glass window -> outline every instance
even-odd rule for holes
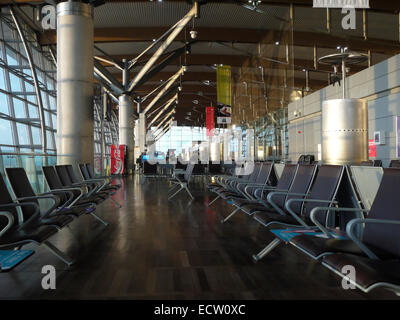
[[[40,145],[41,143],[41,129],[37,127],[33,126],[31,126],[32,134],[33,144],[36,145]]]
[[[5,85],[4,70],[1,66],[0,69],[0,88],[4,90],[5,90]]]
[[[26,118],[25,107],[25,106],[24,102],[18,99],[14,98],[13,100],[14,110],[15,118]]]
[[[11,125],[10,121],[4,119],[0,119],[0,144],[12,145],[13,143],[12,133],[11,129]]]
[[[6,94],[0,92],[0,111],[1,113],[9,115],[8,99]]]
[[[8,65],[18,65],[17,56],[15,52],[8,48],[6,48],[7,61]]]
[[[19,144],[23,145],[27,145],[29,144],[28,131],[28,126],[24,124],[18,123],[17,124],[17,130],[18,134]]]
[[[20,92],[22,91],[21,84],[21,78],[11,73],[9,74],[10,76],[11,90],[15,92]]]
[[[38,107],[30,104],[28,104],[29,113],[29,117],[32,118],[37,119],[39,118],[39,114]]]
[[[53,132],[47,130],[46,132],[47,146],[48,149],[55,149],[53,141]]]

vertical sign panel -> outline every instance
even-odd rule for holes
[[[376,147],[375,140],[373,139],[369,139],[369,158],[375,158],[376,156]]]
[[[231,123],[231,66],[222,65],[217,67],[217,101],[218,105],[217,124],[227,124]]]
[[[213,136],[214,132],[214,107],[206,107],[206,127],[207,131],[206,132],[207,136]]]
[[[217,97],[218,103],[219,103],[231,106],[231,66],[227,66],[223,65],[224,66],[218,66],[217,69]]]

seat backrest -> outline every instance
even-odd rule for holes
[[[195,164],[189,162],[187,165],[186,170],[184,176],[184,180],[187,182],[189,182],[193,172],[193,170],[195,166]]]
[[[301,155],[298,160],[298,164],[305,164],[305,155]]]
[[[400,168],[400,160],[391,160],[390,164],[389,165],[390,168]]]
[[[400,220],[399,206],[400,202],[399,192],[400,188],[400,170],[395,168],[386,168],[384,172],[380,185],[367,218],[373,219],[392,220]],[[382,224],[372,224],[366,223],[363,234],[363,242],[400,257],[400,225]]]
[[[79,164],[79,168],[84,179],[84,180],[88,180],[91,179],[89,174],[87,170],[87,168],[85,164]]]
[[[310,193],[307,199],[321,200],[328,201],[334,200],[340,183],[344,172],[344,166],[338,165],[323,165],[319,167],[317,175],[312,185]],[[304,202],[303,213],[304,217],[309,217],[312,209],[316,207],[328,207],[330,203],[320,202]],[[322,223],[326,223],[326,212],[321,212],[317,215],[316,219]]]
[[[73,183],[69,176],[67,169],[65,165],[56,165],[55,168],[56,171],[60,180],[64,187],[65,186],[71,186]]]
[[[59,178],[55,169],[53,166],[43,166],[42,168],[43,174],[45,178],[50,190],[61,189],[63,189],[63,185]],[[63,204],[67,199],[66,195],[62,194],[59,194],[60,199]]]
[[[254,167],[252,173],[250,174],[248,179],[249,183],[253,183],[256,182],[258,176],[262,167],[262,163],[258,162],[257,161],[254,165]]]
[[[313,155],[305,155],[304,160],[305,164],[313,164],[313,163],[315,160],[315,156]]]
[[[0,173],[0,205],[10,204],[14,202],[13,201],[5,183],[3,176]],[[0,209],[0,211],[6,211],[12,214],[14,218],[14,224],[18,224],[18,214],[16,209],[12,207],[4,209]],[[8,219],[2,216],[0,216],[0,230],[2,230],[8,223]]]
[[[278,190],[289,190],[290,187],[293,182],[294,178],[295,177],[298,165],[296,164],[286,164],[282,172],[279,180],[278,181],[276,188]],[[285,203],[286,195],[280,195],[282,194],[278,195],[275,195],[272,197],[274,202],[280,207],[283,208]]]
[[[12,189],[14,193],[17,198],[36,196],[36,195],[30,183],[27,175],[24,168],[6,168],[5,170]],[[34,214],[35,210],[32,206],[25,206],[21,208],[23,214],[24,220],[28,219]],[[39,205],[38,200],[28,200],[20,202],[34,202]]]
[[[91,179],[95,179],[96,177],[94,170],[91,164],[90,163],[86,163],[86,168],[89,175]]]
[[[369,161],[361,161],[360,166],[374,166],[374,162],[371,160],[367,160]]]
[[[266,184],[268,181],[270,177],[273,166],[273,163],[263,163],[260,169],[260,171],[257,178],[255,182],[259,184]]]
[[[373,162],[373,166],[376,167],[382,167],[382,160],[378,159],[375,159]]]
[[[65,165],[65,167],[72,183],[79,183],[81,182],[76,175],[74,169],[72,165]]]
[[[297,171],[289,190],[289,193],[306,194],[309,190],[316,173],[317,167],[316,165],[311,165],[299,164],[297,170]],[[295,202],[291,207],[296,214],[301,214],[302,204],[301,202]],[[285,200],[285,202],[291,199],[295,199],[304,198],[304,196],[288,195]],[[284,205],[280,208],[284,209]]]

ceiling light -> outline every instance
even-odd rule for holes
[[[157,39],[152,39],[153,42],[157,41],[155,40]]]

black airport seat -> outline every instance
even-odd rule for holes
[[[79,187],[72,188],[64,187],[59,178],[54,167],[55,166],[43,166],[42,171],[48,186],[51,191],[65,191],[65,193],[59,193],[60,205],[65,205],[66,209],[71,209],[79,215],[85,214],[93,212],[96,208],[95,203],[85,199],[84,194],[83,188]],[[70,194],[72,194],[72,199],[70,199]]]
[[[262,167],[262,163],[258,162],[254,164],[254,166],[253,170],[250,175],[241,179],[235,180],[229,182],[229,189],[227,190],[217,191],[216,193],[222,198],[226,200],[228,199],[232,199],[234,197],[245,198],[243,194],[243,191],[246,185],[250,183],[256,183],[257,178],[260,172]]]
[[[271,184],[270,180],[275,180],[271,178],[273,171],[273,162],[267,163],[261,163],[259,173],[254,182],[248,182],[239,183],[237,186],[238,191],[241,193],[242,197],[234,196],[227,198],[229,204],[235,207],[235,210],[230,213],[227,217],[221,220],[222,223],[224,223],[230,219],[234,215],[241,210],[241,207],[245,205],[259,204],[259,200],[256,198],[255,193],[259,188],[263,188]]]
[[[102,189],[109,190],[107,189],[117,190],[121,188],[121,185],[119,184],[112,184],[108,182],[107,183],[107,179],[110,179],[110,177],[96,177],[96,175],[92,166],[90,163],[86,163],[86,168],[89,175],[89,177],[91,180],[95,179],[99,179],[99,181],[103,180],[106,184],[104,188]]]
[[[85,199],[96,204],[100,204],[101,203],[106,199],[107,199],[108,195],[104,194],[98,195],[94,193],[96,191],[92,188],[94,188],[91,183],[74,183],[71,179],[67,169],[66,165],[57,165],[56,164],[55,169],[59,178],[59,179],[64,187],[69,188],[78,187],[82,188],[84,187],[88,187],[89,192],[85,195]],[[78,195],[77,193],[74,194]]]
[[[400,160],[391,160],[389,166],[389,168],[400,168]]]
[[[240,206],[240,209],[248,215],[252,215],[256,212],[265,209],[265,207],[273,209],[266,200],[267,195],[271,192],[275,191],[276,192],[288,192],[296,175],[297,170],[299,165],[293,164],[286,164],[282,172],[280,179],[279,179],[276,187],[271,187],[271,186],[260,188],[255,191],[255,195],[259,202],[258,204],[244,204]],[[282,194],[280,197],[284,197]],[[279,197],[278,195],[275,197]]]
[[[360,164],[360,166],[365,166],[378,167],[382,167],[382,160],[376,160],[378,159],[374,160],[362,161]]]
[[[384,170],[384,174],[376,196],[366,219],[359,218],[351,220],[346,227],[346,231],[348,236],[359,248],[363,255],[350,254],[341,252],[328,255],[323,258],[323,265],[324,265],[338,274],[344,276],[341,272],[342,268],[346,265],[351,265],[355,267],[356,273],[356,278],[354,282],[361,290],[368,292],[377,287],[383,287],[400,292],[400,216],[398,212],[398,208],[400,203],[398,193],[400,186],[400,170],[391,168]],[[360,240],[355,233],[356,226],[361,224],[365,226],[363,232],[362,238]]]
[[[188,187],[190,182],[193,171],[195,164],[191,163],[189,163],[186,167],[185,173],[184,173],[182,178],[179,177],[179,175],[173,175],[173,177],[168,181],[174,185],[168,190],[168,200],[170,200],[177,195],[180,191],[185,190],[189,196],[193,199],[194,199],[193,195],[191,193]],[[177,191],[172,194],[171,193],[177,189],[175,188],[179,188]]]
[[[13,248],[22,246],[29,243],[40,244],[44,242],[57,232],[58,230],[55,226],[47,225],[41,225],[36,222],[40,219],[40,210],[38,204],[34,201],[18,203],[13,201],[2,176],[0,174],[0,248]],[[22,211],[22,216],[19,215],[16,208],[31,208],[33,211]]]
[[[336,196],[344,171],[344,166],[332,165],[322,165],[319,169],[315,179],[308,193],[288,193],[285,204],[286,211],[281,211],[281,213],[277,213],[269,211],[265,211],[255,214],[254,218],[266,227],[278,226],[311,228],[314,224],[310,216],[312,210],[321,206],[330,207],[336,203]],[[258,261],[275,248],[281,241],[276,237],[272,242],[265,247],[261,252],[253,256],[254,260]],[[317,221],[325,226],[329,224],[327,213],[328,213],[328,208],[319,214],[316,218]],[[269,200],[275,194],[286,194],[272,191],[267,198],[271,205],[275,208],[274,202]]]
[[[23,168],[6,168],[5,170],[12,189],[17,198],[16,200],[21,203],[28,202],[32,202],[39,206],[39,199],[50,199],[53,201],[53,205],[45,212],[40,215],[35,216],[36,211],[32,206],[22,207],[21,210],[24,216],[24,220],[28,220],[31,218],[31,223],[39,226],[42,225],[51,225],[60,229],[67,225],[73,221],[73,216],[77,215],[71,210],[66,211],[58,209],[60,201],[58,195],[62,192],[52,192],[36,195]]]
[[[254,212],[254,219],[265,226],[269,225],[273,217],[278,219],[287,218],[289,222],[293,220],[286,211],[285,206],[286,201],[292,198],[304,198],[309,191],[312,182],[316,174],[317,166],[315,165],[306,165],[298,165],[297,171],[289,190],[287,191],[273,191],[267,195],[267,200],[269,196],[270,201],[267,201],[271,208],[262,208],[262,210]],[[302,203],[298,202],[293,207],[296,212],[300,212],[302,207]]]

